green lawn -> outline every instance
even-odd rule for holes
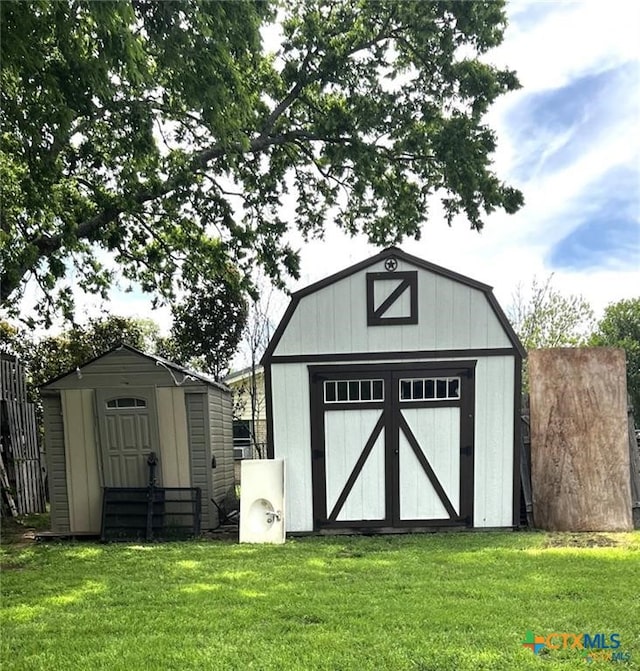
[[[246,669],[344,669],[439,670],[584,669],[586,662],[578,650],[551,650],[537,657],[520,645],[528,629],[541,636],[555,632],[620,634],[620,650],[631,654],[631,662],[594,662],[588,668],[640,668],[640,534],[463,533],[413,536],[312,538],[289,540],[285,546],[248,546],[216,541],[142,545],[48,544],[3,548],[1,643],[1,669],[85,670]]]

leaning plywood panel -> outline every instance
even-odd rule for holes
[[[567,531],[619,531],[632,529],[629,453],[627,431],[625,357],[623,350],[596,348],[541,350],[530,352],[532,486],[535,524],[543,529]]]

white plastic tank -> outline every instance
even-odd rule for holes
[[[241,543],[266,543],[281,544],[285,542],[285,523],[284,460],[245,460],[241,462],[240,528],[239,539]]]

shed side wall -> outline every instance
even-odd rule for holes
[[[211,453],[209,458],[211,462],[211,456],[215,457],[216,467],[213,471],[213,498],[218,502],[224,500],[229,490],[233,488],[235,483],[234,472],[233,446],[232,407],[231,394],[210,387],[208,392],[210,435]]]
[[[191,481],[187,427],[187,419],[184,390],[180,387],[156,388],[156,395],[158,414],[160,452],[162,463],[162,485],[168,487],[191,487]]]
[[[44,442],[47,467],[48,487],[51,510],[51,529],[55,532],[65,533],[70,531],[69,508],[67,489],[64,425],[61,399],[59,395],[48,395],[43,397]]]
[[[218,519],[217,512],[210,500],[212,495],[212,485],[210,439],[208,408],[208,395],[201,393],[186,393],[185,398],[189,446],[191,482],[193,487],[200,487],[202,494],[202,520],[201,525],[203,529],[212,528],[216,526]]]
[[[273,433],[274,457],[285,459],[285,496],[286,500],[285,513],[286,517],[285,526],[287,531],[300,532],[313,531],[310,413],[309,380],[307,366],[303,364],[279,364],[272,366],[271,382],[274,413],[273,420]]]
[[[475,411],[475,453],[474,464],[475,478],[474,501],[474,527],[508,527],[513,525],[514,398],[515,358],[506,356],[480,358],[476,368]]]
[[[513,347],[484,292],[423,269],[418,269],[418,324],[367,327],[366,282],[367,272],[383,272],[385,263],[381,262],[302,298],[273,354],[277,356],[284,355],[380,352],[499,348]],[[397,271],[416,271],[415,267],[401,260]]]
[[[94,390],[81,389],[79,390],[66,390],[61,393],[64,424],[66,468],[66,478],[68,490],[70,521],[70,529],[71,533],[80,532],[99,533],[101,528],[101,515],[102,493],[98,454],[95,436],[94,405]]]

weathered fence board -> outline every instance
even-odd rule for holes
[[[633,409],[630,398],[628,398],[628,424],[629,446],[631,473],[632,514],[634,528],[640,529],[640,445],[636,433],[636,426],[633,414]]]
[[[1,383],[0,388],[0,414],[2,421],[2,438],[3,466],[2,489],[12,515],[44,512],[46,498],[37,433],[35,411],[33,404],[27,402],[24,368],[14,357],[2,355],[0,362]]]
[[[625,354],[623,350],[603,348],[533,350],[529,356],[530,381],[532,488],[535,522],[538,527],[549,530],[570,531],[619,531],[632,529],[629,447],[628,438]]]
[[[0,450],[0,484],[8,506],[12,516],[16,516],[19,514],[13,497],[11,493],[11,488],[6,470],[4,464],[2,453]]]
[[[527,397],[522,403],[521,430],[520,471],[522,499],[524,504],[524,511],[526,518],[526,523],[529,528],[533,528],[534,526],[531,478],[531,448],[530,433],[529,402]]]

